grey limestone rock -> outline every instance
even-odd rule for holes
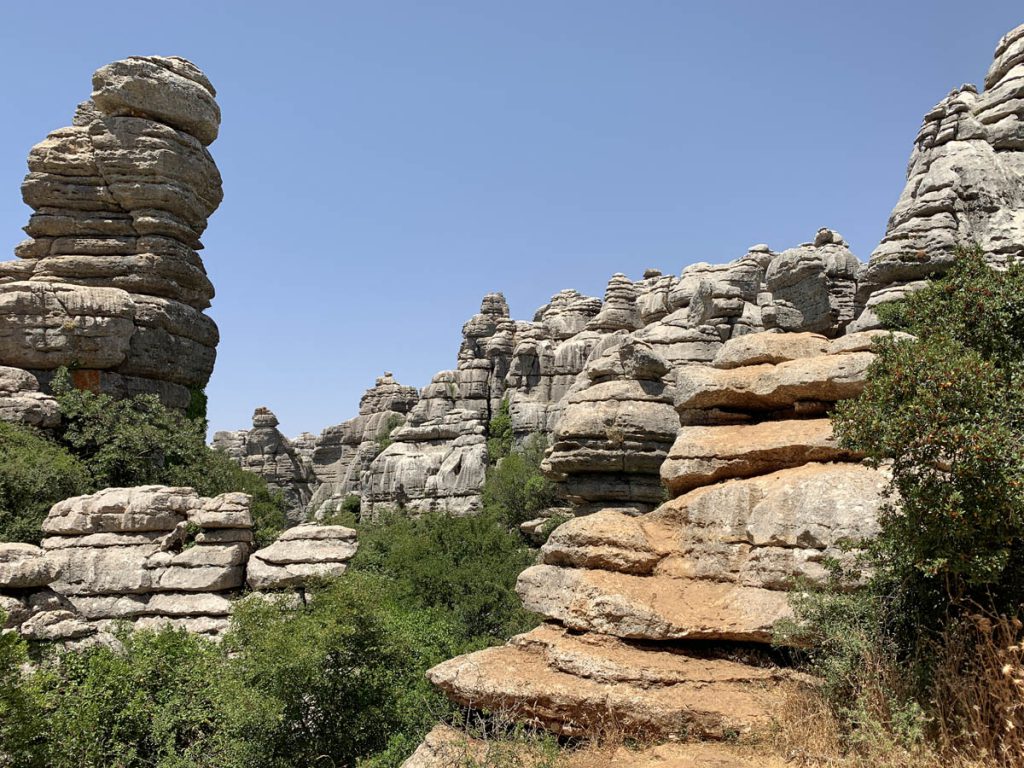
[[[57,366],[76,366],[76,385],[124,396],[142,392],[156,393],[171,407],[187,408],[191,390],[204,387],[212,371],[218,337],[216,325],[203,312],[215,294],[197,251],[202,247],[199,239],[222,198],[221,176],[205,146],[216,138],[220,115],[209,80],[191,62],[175,57],[134,57],[102,67],[93,78],[93,99],[79,107],[72,125],[54,131],[31,150],[21,194],[33,212],[25,229],[30,238],[15,249],[18,261],[0,264],[0,364],[26,369],[45,387]]]

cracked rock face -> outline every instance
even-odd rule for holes
[[[913,148],[907,172],[907,183],[891,215],[883,241],[873,253],[859,283],[858,304],[866,308],[853,327],[858,330],[877,327],[876,305],[899,298],[931,274],[944,272],[954,260],[956,246],[977,243],[993,265],[1001,265],[1024,256],[1024,29],[1024,24],[1001,38],[981,92],[973,85],[966,85],[952,92],[927,114]]]
[[[255,410],[252,422],[252,429],[232,432],[218,432],[213,436],[212,447],[225,452],[245,469],[261,476],[274,488],[282,491],[286,502],[288,519],[293,522],[300,522],[305,519],[306,507],[312,495],[312,487],[315,480],[310,462],[278,429],[278,419],[268,408],[260,407]]]
[[[143,392],[157,393],[169,406],[187,408],[191,390],[204,388],[212,371],[218,337],[216,325],[203,313],[215,294],[198,253],[208,218],[222,201],[221,177],[207,147],[216,138],[220,120],[214,89],[202,72],[188,61],[175,57],[132,57],[100,68],[93,77],[93,99],[79,106],[72,125],[54,131],[31,150],[21,194],[33,212],[25,231],[30,237],[16,248],[17,261],[0,263],[0,363],[30,371],[45,384],[56,367],[75,366],[78,384],[122,396]]]

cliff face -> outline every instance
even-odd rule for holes
[[[104,66],[94,74],[92,98],[78,107],[71,125],[54,131],[31,150],[21,194],[34,211],[25,230],[30,237],[16,248],[17,261],[0,263],[0,365],[28,371],[37,382],[25,381],[21,391],[30,392],[47,383],[58,366],[72,367],[75,385],[122,395],[153,391],[172,407],[187,408],[193,390],[205,387],[213,368],[219,331],[204,311],[215,294],[198,253],[207,220],[222,200],[221,176],[206,147],[216,139],[221,118],[212,84],[196,66],[178,57],[133,57]]]

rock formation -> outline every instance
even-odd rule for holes
[[[213,438],[212,447],[225,452],[245,469],[265,478],[271,487],[282,491],[287,507],[288,519],[296,523],[305,520],[306,506],[310,500],[315,479],[311,463],[278,429],[279,421],[272,411],[265,407],[258,407],[253,414],[252,429],[233,432],[217,432]]]
[[[503,646],[462,656],[433,668],[427,676],[458,703],[477,708],[497,708],[565,735],[609,726],[656,737],[702,736],[720,738],[727,733],[745,733],[766,723],[793,674],[771,665],[753,665],[736,658],[738,643],[771,643],[773,625],[789,615],[788,591],[798,579],[823,580],[826,559],[849,557],[843,546],[872,536],[887,487],[886,474],[860,464],[833,441],[826,414],[836,400],[857,396],[864,383],[874,333],[846,336],[832,341],[819,334],[762,333],[736,336],[722,344],[710,366],[699,362],[679,367],[674,388],[656,385],[659,406],[671,391],[674,443],[656,464],[672,498],[647,515],[612,505],[560,525],[541,549],[541,562],[520,574],[517,589],[526,608],[545,617],[547,623]],[[667,371],[640,347],[647,373],[633,376],[639,383]],[[610,351],[617,356],[643,342],[628,340]],[[559,424],[551,460],[560,455]],[[567,454],[588,455],[583,443]],[[606,404],[599,399],[592,406],[596,412]],[[572,420],[571,404],[562,421]]]
[[[1005,35],[999,43],[981,92],[973,85],[965,85],[953,91],[927,114],[916,140],[907,171],[907,183],[889,219],[887,231],[860,278],[857,304],[866,308],[854,325],[862,330],[878,326],[874,306],[900,297],[930,275],[945,271],[955,259],[956,246],[977,243],[993,265],[1001,265],[1024,256],[1024,76],[1024,24]]]
[[[336,426],[326,428],[314,442],[310,459],[318,486],[309,506],[312,517],[321,518],[337,510],[346,496],[361,493],[361,478],[373,461],[388,445],[393,431],[404,424],[409,413],[419,400],[419,392],[416,388],[399,384],[390,372],[386,372],[361,398],[357,416]]]
[[[0,544],[0,608],[7,616],[6,626],[15,627],[31,641],[92,642],[109,640],[117,622],[126,621],[143,628],[170,625],[217,637],[227,628],[233,603],[246,584],[255,591],[296,591],[302,597],[306,583],[313,578],[339,575],[357,548],[354,530],[337,526],[296,526],[268,547],[255,551],[248,496],[237,492],[204,499],[189,488],[146,486],[135,488],[112,488],[87,496],[71,498],[54,505],[43,524],[44,537],[41,548],[25,544]]]
[[[217,137],[220,117],[213,88],[206,76],[190,62],[176,57],[133,57],[101,67],[94,75],[92,99],[79,106],[71,126],[58,129],[31,150],[22,194],[33,213],[25,230],[30,237],[16,248],[17,261],[0,263],[0,364],[29,371],[45,386],[58,366],[72,367],[75,385],[122,395],[154,391],[170,406],[187,407],[193,390],[204,388],[213,369],[218,333],[214,322],[203,313],[215,293],[197,252],[208,218],[222,201],[221,177],[206,147]]]

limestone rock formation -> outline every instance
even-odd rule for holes
[[[253,553],[247,568],[247,583],[250,588],[257,591],[291,589],[301,589],[309,579],[339,576],[346,570],[347,563],[357,550],[356,530],[341,526],[299,525],[286,531],[272,544]]]
[[[221,177],[206,147],[216,138],[220,119],[214,89],[202,72],[188,61],[175,57],[132,57],[100,68],[93,77],[93,98],[78,108],[71,126],[58,129],[31,150],[21,194],[33,212],[26,230],[30,238],[16,248],[17,261],[0,263],[0,364],[28,370],[45,385],[59,366],[74,366],[76,385],[123,395],[154,391],[170,406],[187,407],[193,390],[205,387],[212,370],[218,336],[216,325],[203,312],[215,294],[197,252],[208,219],[222,200]]]
[[[981,92],[971,84],[954,90],[928,113],[916,138],[907,171],[907,183],[891,215],[885,235],[859,280],[858,304],[866,307],[853,328],[866,329],[878,326],[874,306],[900,297],[931,274],[944,272],[954,260],[956,246],[977,243],[994,266],[1020,259],[1024,250],[1024,94],[1024,24],[1001,38]]]
[[[226,452],[245,469],[265,478],[270,486],[283,492],[287,507],[287,517],[293,522],[300,522],[305,519],[306,507],[312,495],[312,487],[315,481],[311,464],[278,429],[279,421],[272,411],[265,407],[259,407],[254,412],[251,430],[232,432],[218,432],[213,436],[212,448]]]
[[[516,325],[510,318],[507,304],[502,294],[489,294],[482,300],[481,311],[466,322],[456,370],[439,372],[422,392],[419,400],[409,412],[406,424],[391,432],[391,443],[372,462],[361,478],[363,514],[376,515],[375,506],[400,507],[416,512],[443,511],[453,514],[467,514],[478,510],[487,463],[486,434],[490,418],[501,402],[514,344]]]
[[[419,400],[419,391],[414,387],[400,385],[389,371],[378,377],[374,386],[366,391],[361,399],[358,416],[335,426],[326,428],[315,441],[311,457],[312,466],[318,486],[308,508],[314,517],[321,518],[337,510],[346,496],[361,493],[361,476],[390,441],[392,432],[404,424],[409,413]]]
[[[841,334],[855,317],[855,297],[857,290],[857,277],[861,264],[840,235],[830,229],[820,229],[814,241],[783,252],[772,259],[765,274],[765,286],[770,297],[761,307],[761,315],[765,328],[777,328],[787,331],[806,331],[820,333],[830,337]]]
[[[548,474],[562,484],[567,498],[580,506],[617,503],[643,512],[661,500],[659,470],[678,429],[679,420],[672,406],[674,391],[664,380],[670,368],[648,343],[624,336],[606,351],[590,360],[584,371],[585,384],[567,395],[562,415],[554,430],[552,445],[544,467]]]
[[[673,498],[651,512],[613,503],[560,525],[542,548],[540,562],[520,574],[517,589],[525,607],[547,619],[542,627],[503,646],[453,659],[431,670],[428,677],[458,703],[471,707],[499,708],[563,734],[591,731],[610,722],[655,738],[749,732],[766,722],[791,678],[785,670],[730,658],[741,644],[770,643],[775,623],[790,615],[789,591],[798,580],[820,581],[826,577],[825,561],[850,557],[846,547],[872,535],[889,487],[886,474],[863,465],[835,444],[825,416],[836,400],[854,396],[862,389],[874,334],[849,335],[831,341],[821,334],[764,333],[735,335],[721,343],[712,361],[676,366],[676,387],[662,383],[670,367],[634,334],[591,361],[586,370],[630,375],[649,391],[673,397],[672,449],[650,454]],[[575,450],[583,458],[604,454],[580,439],[570,448],[564,424],[574,420],[571,404],[556,428],[550,463],[567,467]],[[598,419],[607,398],[597,398],[589,406]]]
[[[46,430],[57,426],[60,419],[59,408],[54,398],[39,391],[39,383],[35,376],[21,369],[4,366],[0,366],[0,421],[11,422]]]

